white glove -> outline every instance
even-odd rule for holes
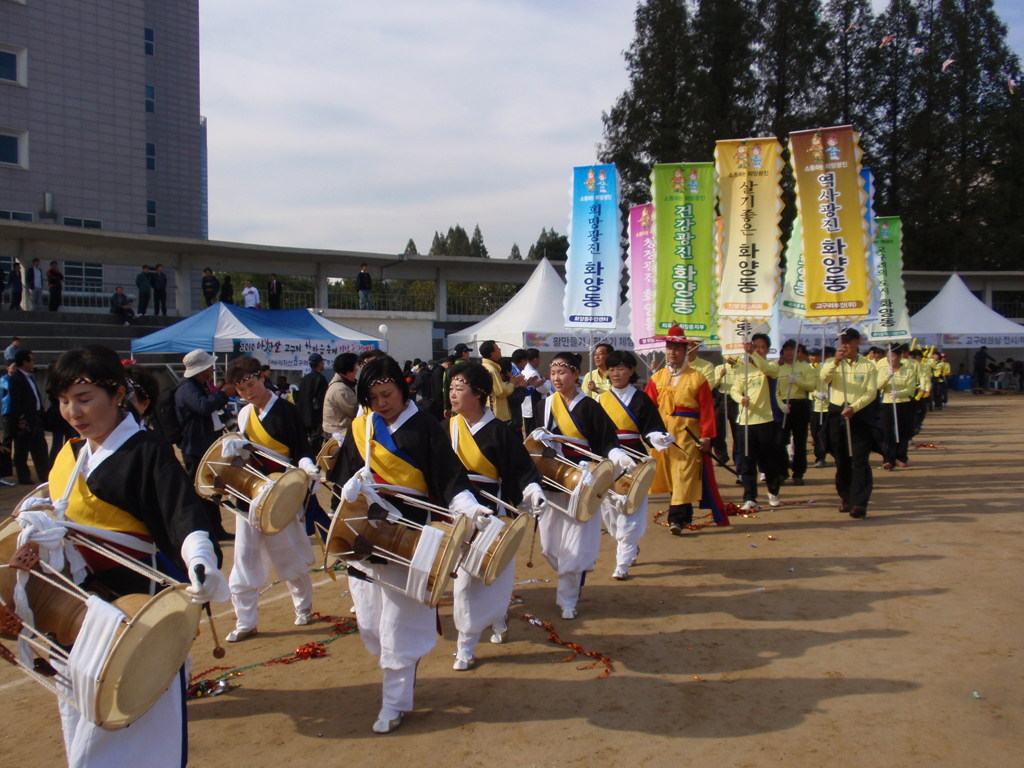
[[[485,531],[492,522],[493,516],[489,510],[483,507],[480,507],[473,521],[474,526],[476,530],[481,532]]]
[[[607,457],[613,461],[619,474],[624,474],[632,471],[636,466],[636,461],[633,459],[620,448],[612,448]]]
[[[347,502],[354,503],[361,493],[364,485],[372,483],[372,473],[363,467],[344,484],[342,491],[342,498]]]
[[[223,456],[227,458],[241,457],[243,459],[248,459],[250,455],[249,446],[250,442],[242,438],[228,437],[221,444],[221,451]]]
[[[581,471],[580,484],[588,487],[592,487],[594,483],[594,477],[590,470],[589,462],[584,460],[579,462],[578,466]]]
[[[547,499],[540,486],[536,483],[530,483],[523,491],[523,496],[522,507],[527,509],[535,518],[539,518],[543,512],[547,510]]]
[[[797,383],[798,377],[794,374],[790,374],[785,378],[787,378],[787,382],[791,385]]]
[[[339,432],[333,432],[332,436],[339,444],[344,442],[344,435]]]
[[[668,449],[675,441],[675,437],[669,433],[661,432],[653,432],[647,435],[647,440],[654,449],[660,452]]]
[[[816,392],[814,396],[818,400],[823,402],[828,400],[828,395],[824,392]]]
[[[315,494],[319,490],[322,477],[322,469],[306,456],[299,460],[299,468],[305,471],[309,479],[310,492]]]
[[[185,589],[192,597],[192,602],[199,604],[210,602],[225,603],[230,599],[230,590],[227,579],[217,566],[216,554],[208,533],[204,531],[193,531],[184,541],[181,548],[181,557],[186,564],[191,585]],[[202,565],[205,570],[205,579],[201,584],[196,571],[196,565]]]
[[[791,409],[789,405],[784,402],[778,403],[778,407],[780,411],[784,414],[789,414]]]
[[[544,428],[537,428],[531,433],[530,438],[534,440],[543,443],[546,447],[554,448],[556,444],[554,437],[551,432]]]

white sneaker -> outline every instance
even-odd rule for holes
[[[747,501],[742,505],[741,510],[745,512],[757,511],[760,508],[756,501],[752,501]]]
[[[777,507],[781,505],[779,495],[768,492],[769,503],[771,507]]]
[[[562,618],[565,620],[574,620],[577,616],[577,611],[570,609],[564,609],[562,613]]]
[[[305,613],[297,614],[294,624],[298,626],[303,626],[308,625],[311,614],[307,612]]]
[[[613,572],[612,577],[617,580],[624,580],[627,575],[627,570],[621,566],[617,566]]]
[[[227,634],[226,641],[230,643],[240,642],[258,634],[257,627],[249,630],[241,630],[235,629]]]
[[[380,734],[384,734],[392,732],[401,725],[403,718],[403,713],[399,712],[395,718],[388,718],[386,714],[382,712],[373,726],[373,732]]]
[[[499,631],[493,628],[492,629],[492,635],[489,641],[493,644],[505,644],[508,640],[508,630],[507,627],[504,629]]]
[[[470,669],[475,666],[475,658],[465,659],[457,657],[453,665],[453,669],[457,671],[465,671]]]

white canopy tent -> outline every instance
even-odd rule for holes
[[[992,310],[973,294],[960,276],[954,273],[936,297],[911,318],[912,333],[923,346],[933,345],[943,349],[960,349],[986,347],[1007,349],[1024,347],[1024,327]]]
[[[547,351],[587,351],[590,347],[590,333],[567,331],[564,326],[563,307],[565,283],[547,259],[542,259],[528,281],[510,301],[488,318],[470,327],[448,335],[449,349],[462,342],[477,351],[482,341],[493,340],[510,348],[504,351],[507,355],[514,349],[528,346]],[[616,329],[610,333],[593,333],[594,344],[606,341],[618,349],[632,350],[629,302],[620,307]]]

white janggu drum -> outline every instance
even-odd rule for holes
[[[640,452],[628,448],[622,447],[638,462],[635,468],[614,481],[612,488],[614,492],[626,497],[626,502],[622,514],[629,515],[634,514],[649,494],[657,473],[657,463],[655,459]]]
[[[231,497],[251,506],[248,518],[260,532],[266,535],[274,535],[281,532],[293,521],[304,504],[309,490],[309,479],[305,471],[291,465],[287,458],[253,443],[239,434],[229,434],[218,438],[202,457],[196,473],[195,487],[200,496],[207,499]],[[244,450],[269,462],[284,467],[281,471],[262,472],[252,461],[237,455],[230,455],[239,442],[245,443]]]
[[[523,541],[531,519],[529,514],[521,514],[514,518],[495,516],[489,526],[483,531],[478,531],[468,545],[460,565],[471,575],[482,580],[487,587],[492,584],[511,562]]]
[[[76,707],[76,700],[84,695],[91,722],[110,732],[125,728],[145,714],[166,691],[186,659],[197,633],[201,606],[192,603],[185,586],[113,548],[65,527],[64,537],[77,549],[89,548],[166,586],[157,595],[128,594],[107,604],[73,583],[68,565],[58,572],[40,558],[40,545],[31,540],[19,547],[21,528],[15,518],[0,528],[0,638],[26,640],[35,655],[53,667],[41,674],[38,665],[26,666],[23,659],[0,644],[0,656]],[[45,484],[34,491],[16,507],[15,517],[22,514],[45,515],[58,524],[50,508],[31,501],[48,497]],[[81,658],[90,658],[89,677],[95,682],[89,695],[76,690],[74,671]],[[32,620],[16,614],[16,592],[20,575],[25,574],[23,586]],[[108,652],[98,656],[80,645],[86,636],[110,646]]]
[[[599,510],[603,495],[614,483],[614,463],[607,458],[585,452],[591,459],[588,469],[593,477],[593,486],[582,484],[583,473],[580,467],[551,448],[547,448],[543,443],[532,438],[527,438],[525,445],[542,477],[543,483],[550,488],[570,495],[569,509],[564,511],[579,522],[586,522]],[[581,451],[580,447],[573,445],[574,450]]]

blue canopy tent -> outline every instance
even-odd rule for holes
[[[324,318],[312,310],[263,310],[239,307],[219,302],[201,312],[132,342],[132,354],[161,353],[187,353],[198,348],[213,353],[247,353],[259,358],[274,369],[282,370],[306,367],[310,353],[319,353],[329,362],[340,353],[379,349],[387,352],[387,343],[384,339],[352,329]]]

